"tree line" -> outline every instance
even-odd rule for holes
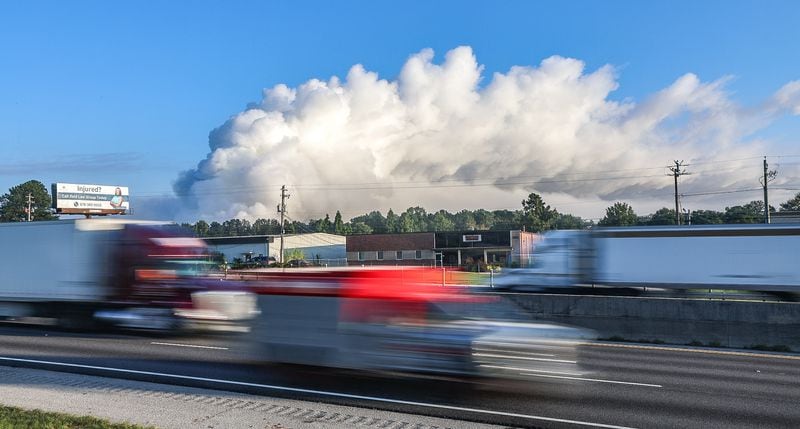
[[[697,210],[681,214],[682,224],[688,224],[704,225],[711,224],[752,224],[764,222],[764,201],[755,200],[746,204],[728,207],[724,211],[706,210]],[[676,225],[676,214],[674,209],[662,208],[651,214],[644,216],[638,216],[629,204],[622,202],[618,202],[606,209],[605,217],[598,224],[602,226],[615,226]],[[780,212],[794,212],[800,214],[800,192],[795,197],[780,205]],[[776,208],[770,205],[770,213],[776,213]]]
[[[343,235],[387,233],[492,230],[523,230],[538,232],[554,229],[583,229],[596,225],[594,221],[558,211],[550,206],[537,193],[531,193],[521,204],[521,208],[516,210],[463,210],[453,213],[443,210],[428,212],[422,207],[410,207],[397,215],[391,208],[385,215],[379,211],[372,211],[344,221],[341,212],[337,210],[332,221],[329,215],[319,219],[311,219],[307,221],[286,220],[285,231],[290,234],[297,233],[323,232]],[[27,221],[28,195],[31,194],[31,218],[36,221],[57,219],[51,208],[51,198],[45,186],[39,181],[32,180],[13,187],[0,197],[0,222]],[[280,222],[276,219],[257,219],[252,222],[245,219],[230,219],[222,222],[199,220],[194,223],[182,223],[184,227],[192,229],[199,237],[245,236],[250,235],[271,235],[280,233]],[[735,224],[763,222],[764,201],[755,200],[743,205],[727,207],[723,211],[707,210],[697,210],[690,213],[683,223],[700,224]],[[627,202],[617,202],[605,209],[605,216],[596,224],[602,226],[666,225],[674,225],[676,221],[675,210],[666,207],[640,217]],[[800,192],[780,205],[777,211],[800,213]],[[776,212],[775,208],[771,206],[769,211]]]
[[[652,226],[676,224],[675,210],[666,207],[644,216],[639,216],[627,202],[617,202],[608,207],[603,218],[598,223],[571,214],[561,213],[547,204],[538,194],[532,193],[523,202],[520,210],[463,210],[453,213],[443,210],[429,213],[423,207],[410,207],[398,215],[391,208],[385,215],[378,210],[354,217],[345,223],[339,210],[331,221],[329,214],[320,219],[312,219],[306,222],[286,221],[286,233],[300,233],[321,232],[345,235],[359,234],[491,230],[523,230],[538,232],[555,229],[583,229],[595,226]],[[241,219],[232,219],[222,222],[208,222],[201,220],[193,224],[183,224],[202,237],[280,234],[280,225],[277,219],[259,219],[251,223]],[[726,207],[723,211],[707,210],[698,210],[682,215],[684,224],[750,224],[763,222],[763,202],[757,200],[741,205]],[[781,204],[777,211],[800,213],[800,192],[795,197]],[[776,209],[771,206],[770,211],[774,213]]]

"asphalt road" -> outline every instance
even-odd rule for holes
[[[657,346],[599,343],[582,346],[580,359],[586,371],[580,375],[557,378],[534,376],[516,384],[476,385],[450,380],[423,380],[312,368],[276,367],[258,363],[248,345],[236,336],[173,337],[123,333],[77,333],[13,324],[1,324],[0,329],[0,365],[24,366],[252,393],[383,409],[521,427],[574,427],[703,428],[772,427],[792,428],[800,426],[800,356]]]

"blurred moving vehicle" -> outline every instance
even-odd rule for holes
[[[749,225],[710,225],[654,227],[600,228],[592,230],[564,230],[545,233],[535,249],[533,267],[509,270],[494,279],[495,288],[515,290],[550,290],[590,285],[614,287],[644,287],[674,289],[729,289],[766,292],[782,295],[800,293],[800,268],[796,253],[800,246],[800,225],[753,224]]]
[[[251,262],[260,266],[265,267],[272,263],[276,262],[276,258],[271,256],[268,257],[263,255],[259,255],[261,256],[256,256],[252,258],[251,257]]]
[[[169,330],[185,328],[241,329],[257,312],[254,295],[235,284],[208,277],[208,270],[213,264],[208,257],[208,250],[204,242],[185,233],[176,225],[167,223],[105,219],[80,219],[48,222],[0,223],[0,317],[11,318],[36,317],[55,318],[60,325],[68,327],[85,327],[100,321],[121,327]]]
[[[441,274],[438,270],[421,269],[386,270],[357,270],[275,274],[252,288],[259,296],[260,314],[249,333],[253,356],[260,361],[407,374],[445,376],[469,379],[517,379],[532,374],[577,374],[577,346],[595,335],[587,330],[546,323],[529,323],[516,320],[503,320],[504,312],[496,297],[471,295],[463,288],[448,288],[436,284]]]

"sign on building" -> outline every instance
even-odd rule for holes
[[[464,243],[481,242],[482,240],[481,234],[464,234],[462,240]]]
[[[52,187],[53,207],[57,213],[66,214],[126,214],[130,209],[128,187],[120,186],[61,183],[53,183]]]

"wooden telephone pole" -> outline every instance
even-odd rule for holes
[[[674,177],[675,201],[675,215],[676,225],[681,225],[681,213],[679,205],[678,180],[679,176],[690,174],[680,168],[684,167],[683,161],[674,160],[675,167],[668,167]]]
[[[281,190],[281,202],[278,206],[277,210],[280,215],[280,250],[279,261],[282,265],[284,262],[284,233],[285,235],[284,219],[286,211],[286,201],[290,196],[287,192],[286,185],[282,185]]]
[[[31,193],[27,193],[27,210],[26,208],[27,215],[27,222],[31,222],[32,220],[32,208],[33,198]]]
[[[764,197],[764,223],[768,224],[771,223],[769,207],[768,192],[768,183],[774,179],[777,174],[777,170],[768,170],[767,158],[765,155],[763,162],[763,177],[762,182]]]

